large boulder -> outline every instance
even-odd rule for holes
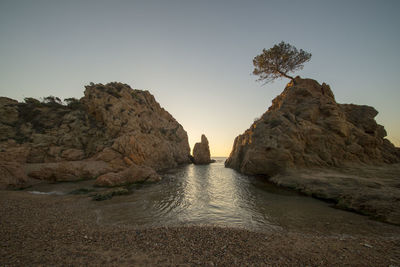
[[[271,176],[291,168],[300,167],[342,166],[348,164],[368,164],[395,163],[400,161],[399,150],[394,147],[389,140],[385,139],[386,133],[383,126],[377,124],[374,118],[378,113],[373,107],[350,104],[337,104],[329,86],[324,83],[321,85],[314,80],[296,77],[295,81],[288,84],[283,92],[272,101],[272,106],[257,120],[251,126],[246,132],[236,138],[230,155],[225,164],[226,166],[247,174],[260,174]]]
[[[193,162],[196,164],[208,164],[212,162],[210,156],[210,152],[208,140],[204,134],[201,137],[201,142],[196,143],[193,149]]]
[[[95,185],[99,186],[108,187],[118,186],[135,183],[140,182],[155,182],[161,180],[161,178],[152,168],[145,166],[132,165],[128,168],[122,171],[118,172],[111,172],[104,174],[100,176],[96,179]]]

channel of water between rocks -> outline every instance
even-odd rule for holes
[[[216,158],[216,163],[208,165],[188,165],[175,169],[163,174],[163,180],[157,183],[136,185],[130,195],[118,196],[106,201],[88,201],[84,202],[97,214],[96,223],[102,225],[133,225],[140,228],[164,226],[197,225],[212,225],[248,229],[254,231],[279,231],[286,230],[323,233],[331,235],[377,235],[390,237],[394,229],[396,233],[399,227],[372,220],[367,217],[334,208],[331,204],[302,195],[290,190],[277,187],[264,179],[243,175],[231,169],[224,167],[225,158]],[[52,183],[44,183],[38,184],[25,190],[35,194],[51,194],[55,197],[67,194],[74,190],[84,188],[93,190],[93,181],[80,181],[82,182]],[[79,195],[75,197],[80,198],[87,196]]]

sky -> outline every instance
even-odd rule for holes
[[[199,141],[203,132],[208,138],[212,156],[228,156],[236,136],[244,132],[256,118],[261,116],[271,104],[271,100],[282,92],[288,80],[281,79],[266,85],[256,81],[257,77],[251,74],[253,70],[252,59],[263,50],[283,41],[312,53],[311,61],[305,64],[304,69],[293,74],[330,84],[338,103],[351,103],[374,106],[379,112],[377,119],[378,123],[384,125],[390,139],[396,146],[400,146],[400,89],[398,84],[400,55],[400,1],[336,0],[295,1],[281,0],[271,1],[263,0],[231,1],[187,0],[133,1],[47,0],[24,1],[18,0],[0,0],[0,94],[21,101],[26,97],[40,98],[51,95],[63,98],[83,96],[84,86],[91,82],[102,83],[117,81],[129,84],[132,88],[150,90],[162,107],[172,114],[188,133],[190,146]]]

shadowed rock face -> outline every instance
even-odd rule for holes
[[[297,78],[294,83],[289,83],[281,94],[272,101],[272,106],[257,120],[251,126],[246,132],[235,139],[232,151],[225,164],[226,166],[247,174],[260,174],[272,176],[286,169],[295,167],[326,166],[340,166],[348,164],[368,164],[395,163],[400,161],[400,154],[398,149],[393,146],[389,140],[385,139],[386,133],[383,126],[377,124],[374,118],[378,113],[373,107],[350,104],[337,104],[329,86],[325,84],[321,85],[314,80]]]
[[[0,97],[0,162],[17,162],[23,165],[29,176],[31,169],[35,178],[57,180],[75,180],[85,178],[93,178],[109,172],[118,173],[132,166],[145,166],[156,171],[175,167],[180,164],[189,163],[190,149],[186,132],[180,124],[166,111],[160,106],[148,91],[134,90],[128,85],[115,82],[104,85],[100,84],[92,84],[87,86],[82,99],[74,101],[73,105],[61,105],[55,102],[45,103],[32,99],[26,103],[21,103],[5,97]],[[86,168],[85,165],[92,166],[102,166],[99,168]],[[65,166],[79,166],[76,168],[65,168]],[[131,167],[131,173],[142,173],[133,171]],[[140,181],[138,177],[131,180]],[[76,162],[71,164],[67,162]]]
[[[210,153],[208,140],[204,134],[201,137],[201,141],[200,143],[196,143],[193,149],[193,162],[196,164],[208,164],[212,162],[210,157]]]

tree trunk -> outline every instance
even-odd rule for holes
[[[292,80],[294,84],[295,83],[294,78],[291,76],[287,75],[287,74],[282,72],[278,70],[277,71],[278,73],[283,76],[291,80],[291,82]]]

